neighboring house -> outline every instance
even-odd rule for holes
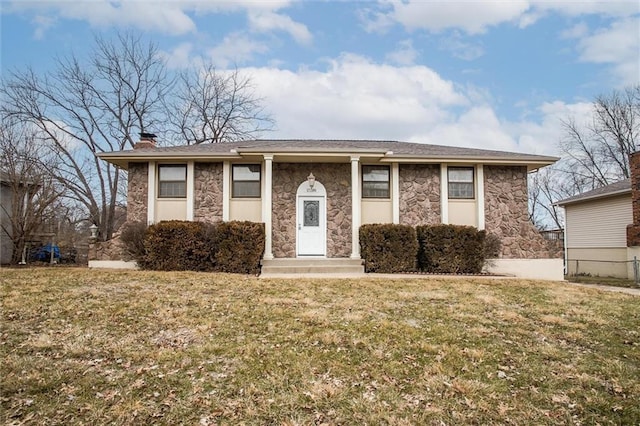
[[[627,226],[633,222],[632,209],[631,182],[629,178],[561,201],[556,204],[565,209],[565,251],[567,274],[571,275],[580,274],[587,274],[605,276],[628,277],[627,266],[628,257],[627,238]]]
[[[359,226],[368,223],[394,223],[411,225],[448,223],[475,226],[499,237],[502,242],[501,257],[494,265],[499,270],[521,275],[562,279],[562,261],[549,251],[549,246],[528,219],[527,172],[556,162],[555,157],[412,143],[380,141],[324,140],[256,140],[227,143],[156,148],[154,138],[146,137],[132,150],[99,154],[102,159],[129,170],[127,221],[143,221],[149,224],[170,219],[193,220],[210,222],[236,220],[264,222],[266,231],[265,264],[274,259],[360,259]]]
[[[586,274],[634,279],[633,258],[640,259],[640,151],[630,155],[631,179],[626,179],[555,203],[565,209],[565,255],[568,275]]]
[[[9,177],[5,172],[0,171],[0,264],[7,264],[11,262],[13,251],[13,243],[11,237],[12,228],[11,224],[10,215],[12,211],[12,192]]]

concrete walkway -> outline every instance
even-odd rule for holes
[[[604,291],[624,293],[636,296],[640,296],[640,287],[632,288],[620,287],[605,285],[596,284],[576,283],[565,281],[566,284],[576,286],[587,288],[591,288]]]

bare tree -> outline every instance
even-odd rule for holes
[[[36,130],[20,124],[3,117],[0,126],[0,161],[2,182],[8,189],[8,199],[4,200],[0,208],[3,217],[2,224],[2,234],[10,239],[13,246],[11,263],[16,263],[23,257],[27,242],[35,240],[38,232],[42,232],[44,225],[54,219],[58,210],[62,188],[54,178],[48,172],[55,160],[48,152]]]
[[[610,94],[597,97],[593,104],[593,112],[592,121],[583,128],[572,118],[563,121],[565,136],[561,143],[561,147],[566,157],[566,170],[572,175],[572,179],[580,191],[594,189],[630,177],[630,172],[628,159],[630,154],[636,150],[636,145],[640,140],[640,84],[626,89],[621,92],[615,91]]]
[[[242,74],[237,70],[219,72],[213,65],[209,64],[202,67],[185,70],[179,74],[175,94],[167,103],[168,115],[175,139],[181,143],[193,144],[226,142],[253,138],[265,131],[272,129],[273,121],[262,106],[262,99],[255,94],[250,77]]]
[[[564,157],[553,166],[542,170],[531,176],[529,184],[531,218],[539,226],[551,225],[561,227],[564,221],[560,212],[553,204],[562,199],[616,182],[630,176],[629,155],[637,149],[640,142],[640,84],[620,91],[614,91],[610,94],[598,96],[593,103],[591,121],[583,125],[570,116],[562,121],[565,132],[560,144]]]
[[[35,126],[46,138],[59,160],[51,171],[66,188],[65,196],[83,205],[91,221],[97,225],[100,239],[109,239],[114,231],[119,200],[118,192],[123,176],[119,169],[97,158],[96,153],[121,150],[133,147],[137,134],[158,126],[162,121],[162,101],[171,87],[164,64],[160,59],[155,44],[144,44],[140,37],[130,34],[120,34],[115,42],[97,37],[95,50],[87,61],[82,62],[74,56],[57,60],[57,69],[40,77],[31,69],[12,72],[2,86],[3,103],[2,112],[6,115]]]

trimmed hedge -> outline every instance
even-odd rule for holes
[[[258,274],[260,271],[260,263],[265,247],[265,231],[264,224],[245,221],[232,221],[217,224],[215,228],[215,243],[216,251],[214,257],[217,271],[224,272],[251,274]]]
[[[234,221],[215,224],[199,222],[172,220],[174,221],[163,221],[148,227],[140,222],[126,224],[120,237],[124,244],[126,251],[134,258],[141,269],[170,271],[181,270],[257,274],[260,270],[260,263],[264,250],[265,233],[263,224],[259,223]]]
[[[418,260],[418,268],[422,271],[432,273],[480,273],[484,265],[485,257],[485,243],[486,233],[470,226],[444,225],[426,225],[415,228],[419,245]]]
[[[215,264],[212,259],[216,249],[213,229],[214,225],[201,222],[181,221],[173,220],[171,221],[163,221],[149,226],[146,233],[144,243],[146,254],[137,264],[143,269],[170,271],[181,270],[204,271],[215,271]]]
[[[387,224],[367,224],[361,226],[359,230],[359,235],[361,251],[361,255],[364,260],[365,272],[393,273],[414,271],[416,264],[416,257],[418,250],[418,246],[415,229],[409,225]]]

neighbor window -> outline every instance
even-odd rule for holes
[[[390,171],[389,166],[369,165],[362,165],[362,198],[390,198]]]
[[[235,198],[259,198],[261,194],[261,187],[260,183],[261,175],[260,171],[261,167],[259,164],[239,165],[233,165],[232,172],[232,196]]]
[[[186,198],[186,189],[187,169],[186,165],[158,165],[158,198]]]
[[[451,199],[474,199],[474,167],[448,167],[448,197]]]

